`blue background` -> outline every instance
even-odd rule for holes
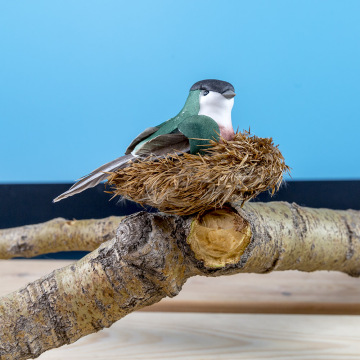
[[[155,125],[175,115],[181,108],[193,83],[204,78],[216,78],[232,82],[237,92],[233,114],[234,128],[250,129],[259,136],[271,137],[279,144],[295,179],[359,179],[360,85],[360,1],[281,0],[263,1],[154,1],[82,0],[42,1],[0,1],[0,182],[54,182],[71,181],[122,154],[132,138],[148,126]]]

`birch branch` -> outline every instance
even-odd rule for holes
[[[24,257],[28,258],[43,254],[64,251],[93,251],[102,243],[113,238],[115,235],[116,229],[123,217],[112,216],[104,219],[74,220],[68,220],[61,218],[57,218],[43,223],[6,229],[0,229],[0,259],[8,259],[16,257]]]
[[[178,294],[188,278],[195,275],[212,276],[229,275],[241,272],[265,273],[275,270],[299,270],[303,271],[330,270],[341,271],[353,276],[360,276],[360,211],[343,211],[303,208],[297,204],[280,203],[250,203],[243,207],[237,206],[208,212],[198,216],[184,217],[162,214],[139,213],[126,218],[120,223],[115,238],[104,243],[97,249],[73,265],[58,270],[0,299],[0,358],[5,360],[34,358],[49,349],[71,343],[84,336],[110,326],[116,321],[131,312],[159,301],[166,296],[172,297]]]

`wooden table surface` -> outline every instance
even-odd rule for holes
[[[276,272],[264,275],[246,274],[215,278],[196,277],[191,279],[185,284],[181,293],[173,299],[165,299],[159,303],[142,311],[131,314],[119,321],[110,328],[88,336],[71,345],[52,350],[39,357],[40,360],[113,359],[256,359],[266,360],[271,359],[311,359],[334,360],[360,359],[360,279],[356,279],[340,273],[331,272],[303,273],[290,271],[288,272]],[[0,262],[0,295],[17,289],[57,268],[68,265],[71,261],[41,260],[12,260]]]

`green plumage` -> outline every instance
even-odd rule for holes
[[[198,115],[200,108],[199,100],[200,90],[190,91],[189,95],[182,110],[174,117],[160,124],[155,127],[156,131],[138,143],[134,149],[135,152],[142,147],[145,143],[162,135],[170,134],[179,131],[189,139],[190,145],[190,153],[195,154],[201,152],[206,148],[209,143],[206,141],[197,139],[212,139],[219,140],[219,133],[220,133],[218,124],[212,118],[202,115]]]
[[[187,118],[179,124],[178,128],[180,132],[184,134],[189,139],[190,145],[190,153],[192,154],[201,153],[210,146],[209,141],[203,140],[201,139],[206,139],[215,140],[219,141],[219,126],[214,120],[207,116],[203,115],[195,115]]]

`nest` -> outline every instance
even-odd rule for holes
[[[182,215],[188,215],[213,208],[221,208],[225,203],[234,202],[239,202],[243,203],[253,198],[263,191],[269,190],[272,194],[280,187],[283,177],[283,173],[289,171],[289,167],[285,164],[284,159],[278,147],[273,144],[272,138],[260,138],[252,135],[248,132],[235,134],[234,140],[210,141],[210,147],[204,151],[204,155],[194,155],[190,154],[170,155],[164,158],[149,158],[131,163],[127,167],[110,174],[108,180],[114,194],[144,205],[149,205],[167,213]]]

